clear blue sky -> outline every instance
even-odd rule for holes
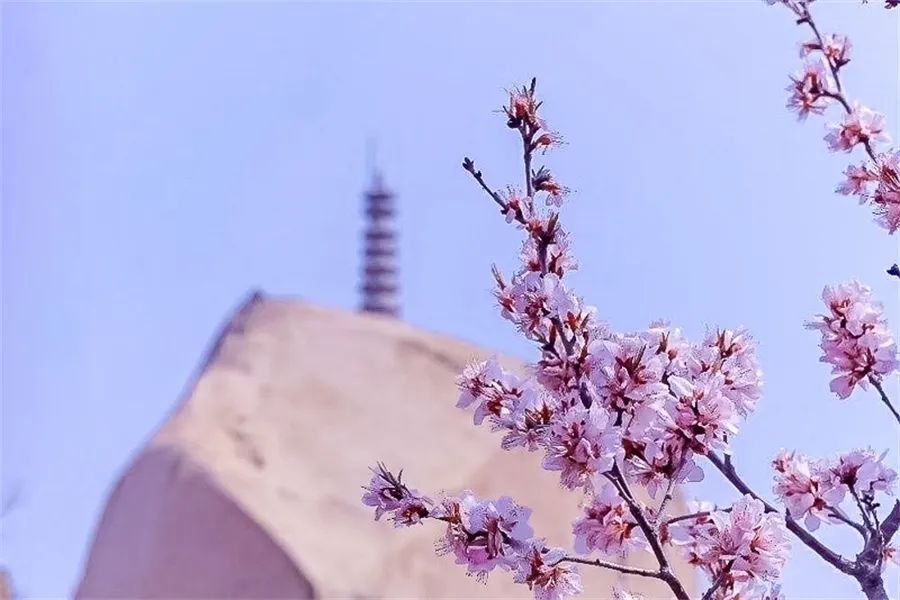
[[[783,446],[821,455],[865,444],[890,448],[894,467],[900,451],[897,429],[871,394],[840,402],[829,394],[814,335],[801,324],[818,309],[822,285],[856,276],[872,285],[897,326],[899,282],[883,272],[898,256],[898,243],[872,224],[867,211],[832,193],[847,158],[826,154],[821,120],[798,125],[784,109],[786,76],[798,63],[800,32],[785,10],[749,2],[489,3],[5,3],[2,7],[3,380],[2,477],[4,493],[21,484],[21,502],[3,523],[1,555],[26,597],[60,597],[70,593],[102,503],[121,468],[173,406],[220,322],[251,287],[338,307],[355,308],[361,191],[365,182],[365,138],[377,135],[380,163],[401,201],[403,301],[408,321],[525,357],[531,350],[496,314],[490,299],[489,264],[512,268],[519,241],[458,165],[469,154],[497,185],[518,178],[517,147],[493,109],[503,100],[502,89],[536,75],[547,102],[546,115],[570,142],[550,163],[576,192],[566,215],[583,268],[574,278],[578,289],[616,328],[634,329],[665,316],[698,338],[706,325],[748,325],[759,340],[767,394],[736,444],[736,462],[763,493],[771,487],[768,461]],[[898,137],[898,16],[871,4],[817,2],[821,27],[848,33],[857,44],[845,81],[851,95],[887,113]],[[856,598],[854,584],[798,549],[784,577],[791,598]],[[721,502],[731,493],[712,473],[699,491]],[[826,532],[840,546],[853,538]]]

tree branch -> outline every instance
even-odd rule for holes
[[[504,211],[509,209],[507,203],[501,198],[499,194],[490,188],[486,183],[480,170],[476,170],[474,163],[470,158],[465,157],[462,164],[464,169],[469,172],[482,188]]]
[[[662,575],[660,571],[628,566],[599,559],[589,559],[566,555],[558,563],[568,562],[603,568],[619,572],[626,574],[658,579],[662,579]]]
[[[631,513],[648,542],[659,564],[660,579],[666,582],[678,600],[690,600],[689,595],[672,571],[659,539],[657,533],[648,521],[641,507],[634,498],[623,475],[616,464],[609,474],[617,482],[621,488],[620,494],[628,506]]]
[[[889,409],[899,424],[900,422],[900,414],[891,402],[883,388],[880,381],[873,376],[869,375],[869,381],[878,392],[882,401]]]
[[[835,507],[829,506],[830,514],[833,517],[856,530],[863,537],[864,541],[868,541],[869,535],[869,531],[861,524],[851,519],[842,512],[839,507]]]
[[[894,502],[895,503],[891,511],[888,516],[881,525],[881,529],[885,544],[889,542],[900,527],[900,500]]]

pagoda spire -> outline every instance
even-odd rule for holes
[[[397,252],[394,194],[385,187],[380,171],[373,170],[372,182],[364,197],[364,214],[366,223],[363,235],[363,251],[362,280],[360,290],[362,294],[361,311],[396,317],[400,314],[398,295]]]

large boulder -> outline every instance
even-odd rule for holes
[[[435,556],[433,545],[441,530],[435,522],[397,531],[387,522],[374,522],[372,512],[360,504],[361,486],[369,480],[368,467],[378,460],[405,471],[405,479],[423,492],[468,489],[485,496],[508,494],[535,510],[532,522],[537,533],[560,545],[568,545],[579,498],[559,487],[557,476],[540,470],[538,453],[500,451],[498,437],[472,425],[471,415],[454,408],[457,394],[454,379],[468,361],[489,354],[464,342],[425,332],[396,320],[322,308],[300,302],[265,298],[256,293],[241,307],[225,327],[181,403],[119,480],[102,514],[76,598],[528,598],[529,592],[504,573],[494,573],[485,586],[473,580],[449,558]],[[598,569],[584,568],[585,598],[608,598],[618,576]],[[629,586],[661,598],[667,594],[654,582],[637,581]],[[522,369],[521,362],[503,359],[510,368]]]

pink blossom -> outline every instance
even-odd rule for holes
[[[717,509],[713,503],[705,501],[688,501],[686,504],[687,514],[665,528],[666,542],[670,542],[675,545],[689,548],[689,554],[695,547],[699,540],[712,525],[712,519],[711,514]],[[685,518],[689,515],[694,515],[689,518]],[[694,558],[698,558],[695,554]]]
[[[561,481],[564,486],[571,489],[588,486],[592,476],[610,470],[615,463],[616,458],[622,453],[620,428],[613,426],[608,415],[595,408],[585,410],[579,406],[570,409],[551,425],[546,444],[546,454],[542,464],[545,469],[551,471],[561,471]]]
[[[547,548],[542,539],[535,539],[530,542],[516,566],[514,581],[518,583],[525,583],[533,591],[535,600],[563,600],[581,593],[582,587],[578,571],[567,563],[560,562],[565,556],[563,550],[556,548]]]
[[[800,47],[800,56],[805,57],[815,51],[821,51],[831,64],[838,68],[849,62],[852,44],[846,36],[838,34],[830,34],[823,37],[824,46],[817,40],[813,40],[802,43]]]
[[[764,590],[776,582],[786,561],[789,549],[786,530],[781,517],[778,513],[766,513],[764,504],[746,494],[731,507],[731,511],[712,511],[710,505],[702,505],[696,508],[703,510],[697,517],[676,522],[670,528],[673,541],[684,549],[686,560],[703,570],[711,580],[723,577],[720,593],[716,598],[762,598]],[[748,594],[746,590],[752,590],[754,594]]]
[[[875,208],[876,221],[892,234],[900,227],[900,151],[893,151],[880,155],[873,169],[876,175],[877,186],[872,196],[872,202]]]
[[[865,388],[870,377],[880,382],[882,377],[895,371],[898,366],[895,342],[883,316],[881,305],[871,298],[871,289],[854,281],[824,288],[822,297],[829,310],[828,314],[817,315],[817,319],[806,324],[807,328],[819,330],[822,334],[821,347],[823,351],[820,361],[832,364],[832,372],[835,376],[831,383],[831,390],[842,399],[849,397],[856,385]]]
[[[533,147],[536,149],[541,149],[542,153],[546,153],[549,149],[554,148],[564,143],[563,140],[559,133],[551,131],[545,131],[536,137],[533,143]]]
[[[709,548],[704,558],[711,563],[719,561],[731,563],[733,571],[745,573],[749,577],[770,581],[776,580],[786,561],[789,549],[785,528],[781,516],[777,513],[766,513],[762,502],[746,495],[733,505],[730,512],[716,512],[712,513],[713,531],[707,532]],[[740,579],[741,575],[737,573],[736,578]]]
[[[507,431],[501,444],[502,448],[507,450],[517,447],[524,447],[530,451],[537,450],[542,443],[546,440],[547,432],[557,413],[561,408],[556,400],[549,394],[534,387],[524,389],[521,400],[516,408],[506,420],[500,422],[501,427]]]
[[[544,191],[547,195],[546,202],[547,206],[561,206],[564,198],[571,190],[561,185],[545,167],[542,167],[532,175],[532,185],[536,191]]]
[[[720,329],[708,334],[701,344],[698,344],[688,356],[688,361],[691,377],[695,379],[717,373],[721,375],[721,393],[733,403],[735,408],[741,415],[745,416],[752,412],[761,396],[762,380],[762,373],[756,357],[755,343],[746,329],[740,327],[734,330]]]
[[[530,270],[515,276],[509,286],[499,281],[497,297],[501,306],[503,316],[517,325],[518,329],[530,339],[547,340],[551,334],[551,320],[555,318],[566,320],[571,313],[580,311],[580,301],[568,291],[557,274]]]
[[[796,111],[799,120],[805,119],[809,113],[823,114],[831,100],[828,95],[833,90],[835,86],[828,68],[822,59],[807,60],[802,70],[791,77],[792,83],[785,89],[792,93],[787,104],[788,109]]]
[[[496,500],[480,500],[469,491],[465,491],[458,497],[445,498],[439,508],[435,509],[434,516],[447,522],[448,526],[443,537],[436,546],[439,554],[454,554],[457,564],[466,565],[468,572],[483,580],[493,568],[513,569],[519,559],[519,552],[525,547],[533,532],[527,522],[531,511],[526,507],[520,506],[507,496]]]
[[[504,203],[504,208],[500,211],[504,214],[507,223],[517,222],[525,219],[534,213],[533,204],[531,198],[522,194],[513,187],[508,187],[505,191],[500,192],[500,196]]]
[[[641,333],[641,337],[660,358],[664,366],[664,374],[670,374],[683,375],[687,370],[686,361],[691,349],[691,344],[684,338],[680,329],[672,326],[668,321],[662,320],[652,321],[647,330]]]
[[[895,471],[885,466],[882,462],[886,452],[878,456],[870,449],[856,450],[839,456],[836,463],[830,469],[838,481],[865,497],[871,497],[878,491],[890,493],[897,476]]]
[[[844,172],[846,179],[836,188],[836,192],[846,195],[854,195],[861,196],[861,202],[865,202],[866,198],[867,188],[871,183],[877,179],[864,165],[850,165]]]
[[[532,91],[525,87],[523,87],[509,93],[509,106],[504,108],[508,118],[508,126],[512,128],[517,128],[523,123],[531,127],[542,127],[543,123],[537,114],[538,106]]]
[[[605,407],[610,410],[621,410],[632,412],[638,405],[664,398],[668,393],[668,387],[661,381],[667,361],[656,353],[656,347],[648,348],[647,341],[638,336],[616,336],[612,338],[593,342],[589,347],[592,362],[591,373],[592,382]]]
[[[830,132],[825,138],[830,150],[849,152],[858,144],[881,142],[886,142],[890,139],[885,132],[885,121],[882,115],[856,103],[850,113],[846,115],[840,124],[829,126]]]
[[[611,484],[599,484],[599,490],[595,489],[590,502],[584,507],[582,516],[573,523],[573,533],[575,537],[574,549],[581,554],[589,554],[595,550],[607,555],[612,555],[635,548],[645,547],[646,541],[628,507]]]
[[[775,481],[774,492],[785,505],[790,515],[796,519],[803,519],[808,530],[816,530],[822,520],[834,521],[834,514],[844,497],[845,489],[829,470],[828,465],[821,462],[815,463],[798,454],[782,451],[773,462],[775,470]]]
[[[496,355],[485,361],[470,364],[458,378],[457,383],[460,390],[460,396],[456,406],[465,409],[478,402],[473,419],[476,425],[480,425],[486,417],[502,418],[513,412],[521,396],[524,383],[512,374],[507,372],[500,366]]]
[[[693,383],[681,377],[669,377],[669,384],[675,396],[667,409],[672,416],[673,430],[684,439],[687,446],[691,451],[700,454],[705,454],[711,450],[728,450],[727,438],[737,433],[739,415],[733,402],[723,394],[724,377],[720,374],[699,378]]]
[[[623,467],[624,473],[629,480],[645,487],[651,497],[656,498],[659,492],[667,487],[670,480],[679,483],[703,481],[704,475],[703,471],[696,463],[684,440],[665,431],[647,430],[639,439],[623,439],[626,458]]]
[[[419,523],[422,519],[428,516],[432,503],[430,499],[422,496],[415,490],[411,490],[401,481],[402,471],[399,475],[395,476],[383,465],[379,463],[376,468],[372,468],[373,475],[368,486],[364,487],[366,491],[362,498],[363,504],[375,508],[375,520],[379,520],[383,514],[390,513],[396,527],[408,526]]]

